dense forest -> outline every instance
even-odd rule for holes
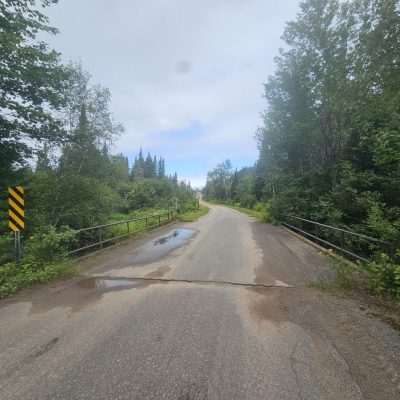
[[[56,34],[58,29],[51,27],[40,6],[46,7],[57,1],[4,0],[0,4],[0,185],[1,190],[0,263],[9,261],[12,247],[7,225],[7,187],[21,185],[25,188],[26,204],[25,214],[26,228],[23,236],[27,258],[34,247],[44,243],[54,247],[71,237],[71,230],[109,222],[143,209],[160,210],[177,203],[181,209],[193,207],[197,204],[190,184],[179,182],[176,174],[167,176],[165,159],[149,154],[144,158],[141,148],[131,166],[128,159],[124,154],[112,154],[113,144],[124,131],[123,126],[114,120],[111,110],[111,94],[108,89],[93,83],[90,75],[80,64],[70,62],[67,66],[61,62],[61,55],[50,48],[38,35],[45,33]]]
[[[300,11],[295,21],[288,23],[282,37],[286,45],[276,59],[276,73],[265,83],[265,95],[268,105],[263,115],[263,124],[256,133],[259,149],[259,158],[254,167],[233,173],[230,164],[225,162],[209,173],[205,194],[207,198],[236,202],[252,207],[258,202],[268,204],[270,217],[279,221],[286,215],[295,215],[373,236],[390,242],[399,249],[400,239],[400,2],[396,0],[307,0],[300,3]],[[400,287],[400,270],[396,278]],[[394,273],[390,277],[392,283],[395,278]]]

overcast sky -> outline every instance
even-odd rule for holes
[[[114,151],[126,154],[131,160],[141,146],[144,151],[163,156],[166,160],[168,173],[177,171],[181,179],[189,179],[195,187],[204,184],[207,171],[226,158],[231,159],[235,168],[254,164],[257,158],[257,147],[254,137],[255,130],[261,123],[260,113],[267,107],[263,96],[263,83],[274,70],[274,59],[283,43],[280,38],[286,21],[294,19],[298,9],[298,0],[60,0],[59,4],[48,9],[52,25],[60,29],[60,34],[50,40],[52,46],[63,54],[63,60],[81,61],[84,68],[92,74],[94,82],[109,88],[112,94],[112,109],[116,119],[125,126],[126,132],[116,143]]]

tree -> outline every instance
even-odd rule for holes
[[[147,178],[151,178],[155,177],[155,171],[154,167],[155,167],[153,163],[153,159],[150,153],[148,153],[144,163],[144,177]]]
[[[238,189],[239,183],[238,171],[236,169],[231,180],[231,186],[230,190],[231,198],[233,201],[238,201],[239,199],[239,193]]]
[[[152,173],[153,171],[153,178],[157,178],[159,176],[158,165],[157,157],[155,155],[153,158]]]
[[[172,182],[175,183],[173,184],[177,186],[178,184],[178,176],[176,172],[175,172],[173,176],[172,177]]]
[[[47,171],[51,169],[52,169],[52,167],[50,157],[50,151],[49,147],[47,143],[44,143],[42,149],[37,152],[36,172],[37,171]]]
[[[164,178],[165,176],[165,161],[164,159],[160,157],[158,164],[158,168],[157,169],[158,173],[158,177],[160,178]]]
[[[57,30],[48,25],[48,18],[38,10],[34,1],[26,0],[5,0],[0,3],[0,143],[0,185],[4,186],[10,171],[24,164],[25,160],[33,155],[37,142],[61,143],[67,139],[62,121],[56,116],[56,111],[60,110],[65,103],[64,92],[69,72],[60,63],[59,54],[49,49],[47,44],[37,39],[37,35],[41,32],[56,34]],[[56,1],[44,0],[38,3],[44,6],[48,6]]]
[[[352,228],[367,234],[399,240],[400,232],[400,156],[400,134],[399,130],[400,98],[396,85],[400,78],[400,30],[400,5],[398,0],[367,0],[363,1],[307,0],[300,4],[300,12],[296,20],[288,24],[283,37],[288,47],[277,59],[277,70],[265,85],[265,95],[269,106],[264,115],[264,124],[257,134],[260,152],[257,168],[255,185],[258,198],[270,199],[272,203],[271,211],[277,216],[291,212],[321,221]]]
[[[206,198],[219,200],[222,201],[226,201],[231,199],[232,164],[231,164],[230,160],[226,160],[222,163],[217,165],[218,166],[208,173],[206,186],[204,190]]]

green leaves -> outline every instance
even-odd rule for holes
[[[380,294],[383,293],[388,293],[396,297],[400,298],[400,265],[393,263],[388,256],[384,254],[380,254],[376,260],[367,265],[367,269],[369,277],[370,288],[375,292]]]
[[[257,186],[263,181],[265,198],[273,198],[271,211],[274,216],[291,212],[335,225],[347,226],[364,233],[394,241],[400,240],[400,156],[400,101],[398,86],[400,79],[400,4],[398,0],[373,0],[340,2],[336,0],[306,0],[301,3],[301,10],[296,20],[288,24],[283,36],[288,46],[277,59],[277,70],[265,85],[265,96],[269,104],[264,116],[264,125],[258,132],[260,153],[257,171]],[[263,192],[257,187],[257,193]]]
[[[37,34],[42,31],[56,33],[55,29],[47,25],[47,17],[38,10],[34,1],[24,0],[6,0],[0,4],[0,153],[0,171],[8,171],[12,166],[24,164],[25,159],[32,156],[34,143],[40,141],[46,141],[58,143],[66,137],[62,122],[54,113],[63,106],[65,99],[63,95],[68,75],[68,71],[59,63],[59,54],[49,49],[45,43],[36,40]],[[0,186],[4,185],[5,173],[0,173]],[[41,5],[46,6],[53,2],[44,0]]]

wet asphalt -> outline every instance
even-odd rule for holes
[[[328,279],[333,275],[330,261],[315,249],[281,228],[259,222],[228,208],[213,205],[210,213],[195,223],[169,225],[142,237],[102,251],[79,262],[82,276],[29,290],[0,303],[0,399],[176,399],[180,400],[225,399],[252,400],[319,399],[400,399],[400,338],[398,333],[384,323],[369,315],[368,310],[351,300],[333,296],[310,287],[309,283],[318,279]]]

